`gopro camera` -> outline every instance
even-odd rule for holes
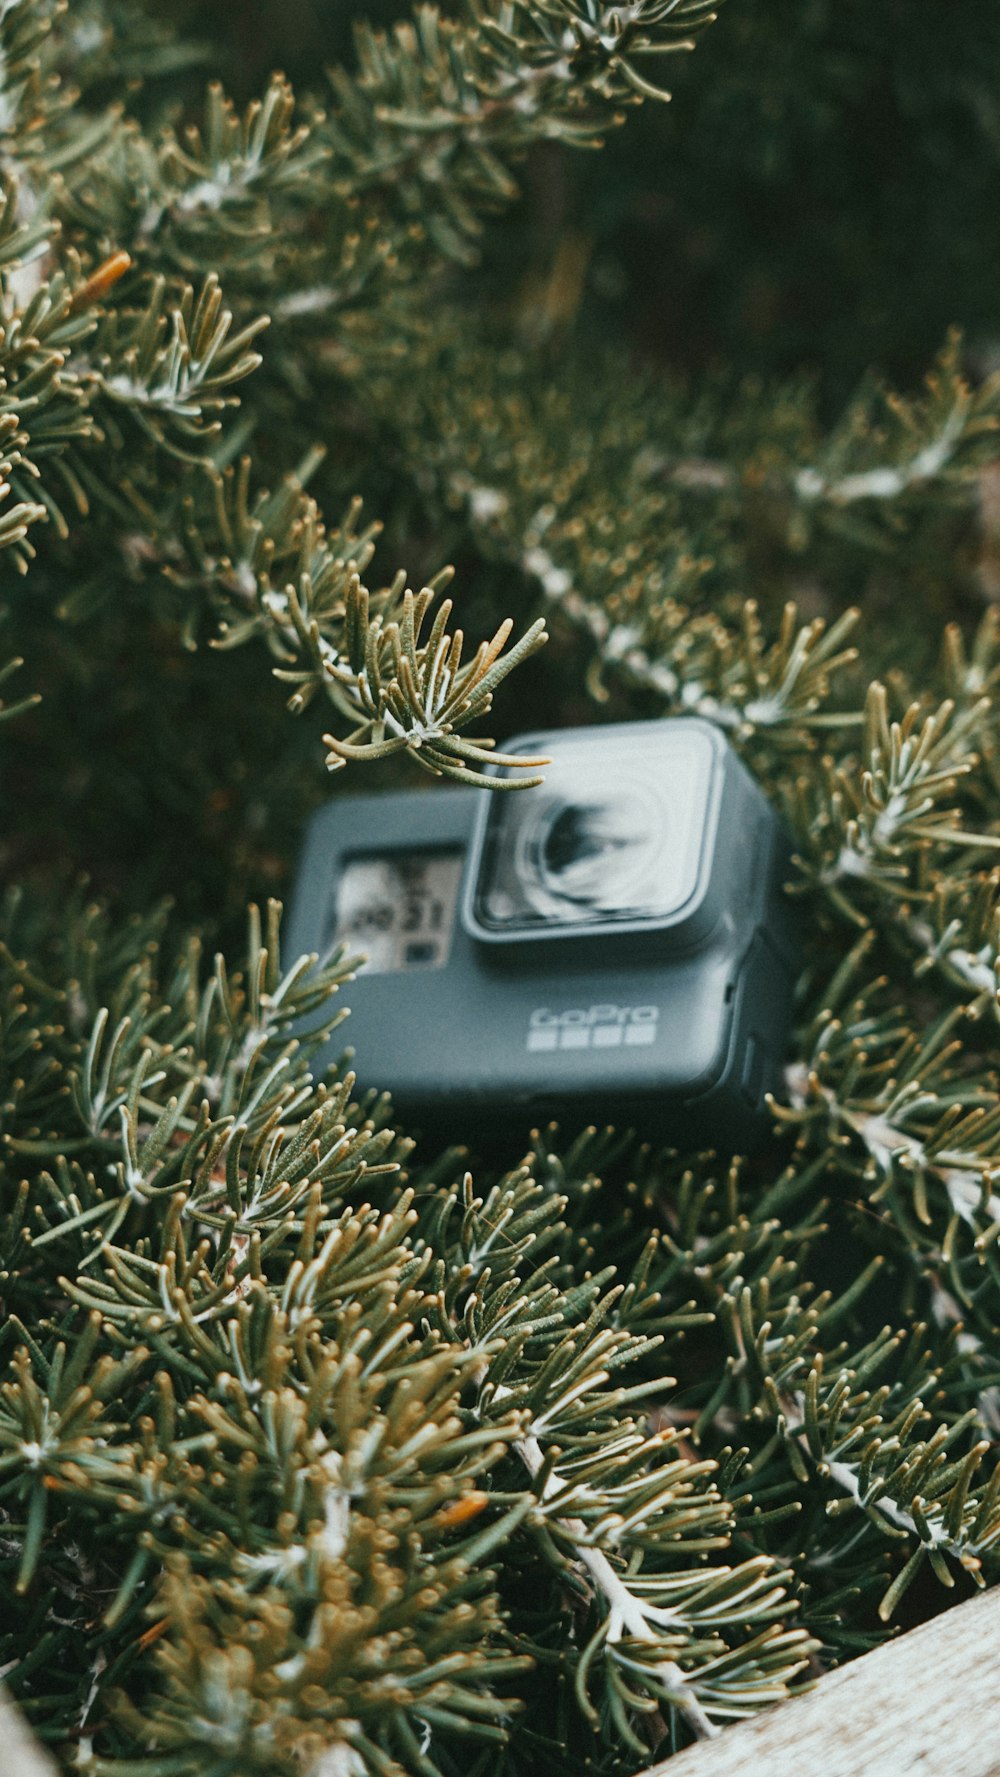
[[[633,1124],[677,1143],[746,1151],[766,1128],[765,1094],[776,1086],[787,1042],[795,950],[782,884],[790,852],[784,830],[759,788],[717,728],[698,717],[531,733],[509,743],[511,749],[551,756],[542,786],[513,791],[439,789],[336,799],[315,816],[308,830],[289,931],[293,952],[326,952],[339,941],[368,959],[347,991],[353,1059],[360,1086],[390,1090],[400,1115],[414,1126],[467,1139],[501,1131],[522,1136],[538,1122]]]

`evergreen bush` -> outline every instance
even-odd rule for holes
[[[996,1577],[1000,1564],[1000,1107],[997,1102],[1000,593],[995,167],[1000,146],[1000,14],[936,0],[732,0],[715,22],[706,0],[480,0],[351,23],[317,4],[145,6],[133,0],[0,0],[0,651],[11,664],[0,750],[0,1356],[0,1673],[64,1769],[97,1777],[631,1777]],[[282,955],[279,915],[308,813],[342,787],[481,780],[494,731],[683,712],[718,722],[791,825],[805,949],[794,1040],[768,1146],[751,1161],[660,1150],[644,1131],[543,1129],[497,1156],[415,1145],[374,1083],[312,1066],[350,1000],[351,958]],[[444,658],[451,677],[444,705],[427,694]]]

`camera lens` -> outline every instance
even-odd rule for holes
[[[567,802],[561,799],[548,802],[522,830],[518,861],[522,890],[531,907],[543,918],[557,918],[563,913],[585,918],[598,913],[622,913],[632,910],[644,897],[652,882],[669,823],[662,798],[610,782],[602,795],[591,793],[586,801]]]
[[[508,934],[572,931],[636,921],[653,922],[672,916],[690,898],[698,878],[713,778],[713,750],[704,732],[664,722],[662,734],[651,734],[648,724],[633,735],[628,729],[567,731],[543,737],[551,762],[541,787],[490,798],[474,889],[474,915],[486,931]]]

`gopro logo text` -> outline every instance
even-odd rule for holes
[[[612,1003],[599,1003],[592,1006],[556,1012],[547,1007],[536,1008],[530,1016],[526,1047],[531,1051],[649,1045],[655,1040],[660,1008],[654,1005],[619,1005]]]

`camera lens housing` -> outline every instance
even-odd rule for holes
[[[550,756],[543,786],[504,793],[446,788],[335,799],[312,819],[293,901],[289,940],[292,950],[326,952],[336,941],[371,958],[344,993],[352,1015],[346,1027],[361,1088],[388,1089],[404,1122],[439,1138],[524,1140],[532,1126],[557,1117],[567,1128],[596,1121],[630,1124],[674,1142],[746,1151],[767,1127],[765,1095],[778,1087],[789,1022],[796,947],[783,882],[790,861],[787,836],[763,794],[719,730],[698,717],[520,735],[509,747]]]
[[[465,925],[481,942],[506,944],[596,937],[603,931],[621,936],[681,929],[694,913],[707,876],[719,799],[716,766],[720,738],[706,724],[664,723],[586,729],[522,737],[515,744],[552,752],[544,783],[532,793],[484,797],[478,811],[468,859]]]

